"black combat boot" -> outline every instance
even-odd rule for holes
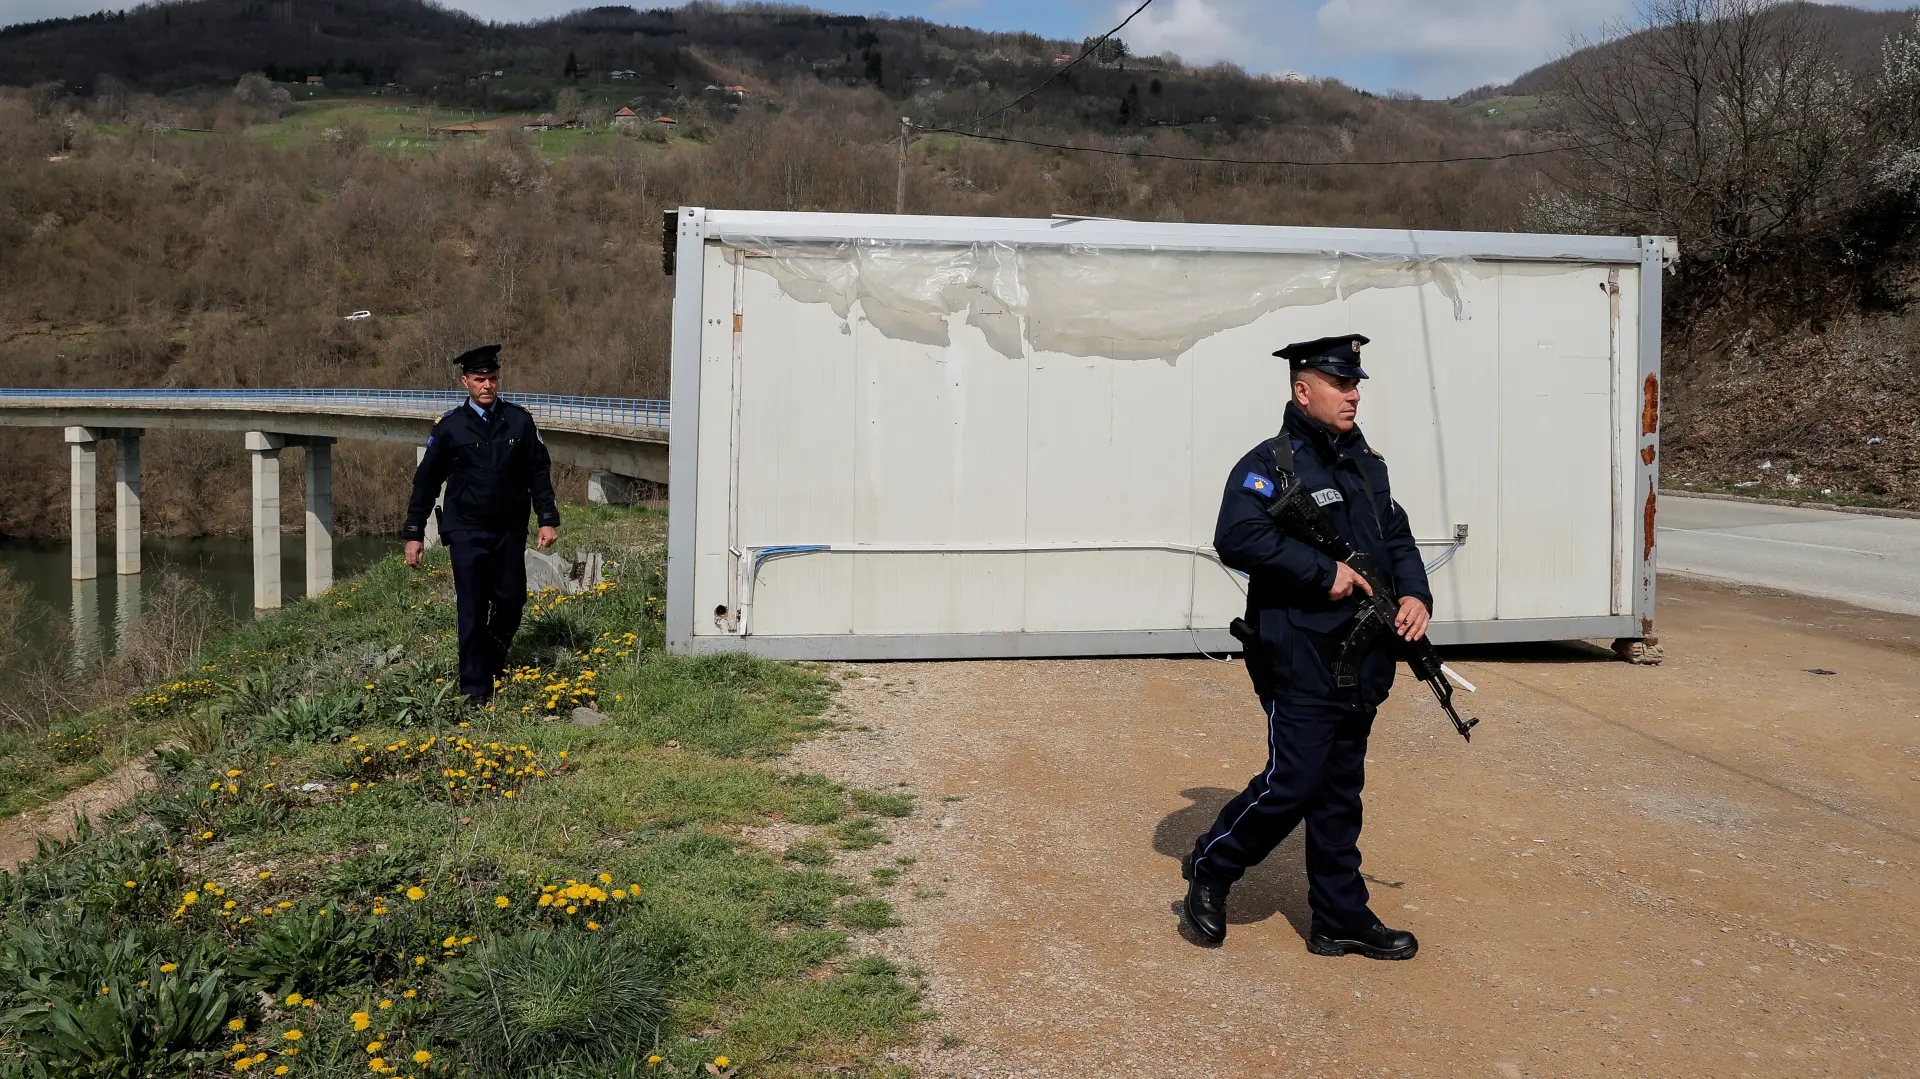
[[[1226,933],[1226,918],[1227,890],[1196,880],[1193,871],[1193,855],[1189,852],[1182,860],[1183,878],[1191,882],[1183,905],[1183,912],[1188,923],[1203,943],[1215,946],[1222,944]]]
[[[1329,931],[1316,926],[1309,937],[1308,949],[1315,954],[1325,956],[1341,956],[1357,953],[1372,959],[1385,960],[1404,960],[1413,958],[1418,948],[1418,941],[1411,932],[1389,929],[1376,922],[1368,928],[1360,931]]]

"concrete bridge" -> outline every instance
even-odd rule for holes
[[[72,498],[72,576],[79,581],[98,576],[96,451],[99,440],[115,440],[116,573],[140,573],[140,439],[150,427],[241,432],[252,463],[252,530],[255,608],[268,609],[281,606],[279,453],[288,446],[306,447],[306,595],[319,595],[332,585],[332,445],[344,438],[424,445],[436,417],[465,400],[461,391],[328,389],[172,390],[0,389],[0,426],[63,427],[70,447]],[[590,469],[589,498],[604,500],[608,489],[623,478],[667,482],[668,401],[518,393],[507,398],[533,412],[554,461]]]

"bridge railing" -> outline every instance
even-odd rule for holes
[[[279,405],[305,404],[376,408],[400,408],[425,412],[441,412],[461,404],[466,395],[457,390],[358,389],[350,388],[200,389],[126,389],[0,388],[0,405],[8,401],[64,402],[78,400],[129,406],[241,408],[251,403]],[[613,398],[534,393],[509,395],[509,399],[524,407],[541,420],[567,420],[625,426],[668,428],[670,403],[666,400]]]

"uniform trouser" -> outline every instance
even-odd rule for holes
[[[446,534],[456,591],[460,690],[472,703],[484,703],[492,698],[495,678],[504,670],[507,654],[519,625],[526,598],[525,549],[526,538],[523,533],[461,530]]]
[[[1361,855],[1356,845],[1361,831],[1365,754],[1375,712],[1320,702],[1268,701],[1269,751],[1268,767],[1222,810],[1212,828],[1196,842],[1193,875],[1202,882],[1224,888],[1239,880],[1248,868],[1260,862],[1304,820],[1310,905],[1316,931],[1361,930],[1373,924],[1368,891],[1360,875]]]

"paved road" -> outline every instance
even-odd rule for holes
[[[1658,561],[1661,570],[1773,588],[1903,614],[1920,615],[1920,520],[1694,498],[1662,494],[1658,514]]]

